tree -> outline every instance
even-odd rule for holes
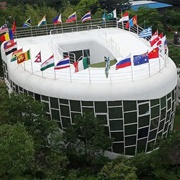
[[[2,179],[6,179],[6,177],[12,178],[18,176],[22,176],[25,171],[32,166],[33,159],[34,155],[34,143],[32,138],[27,132],[25,128],[22,124],[16,124],[14,125],[1,125],[0,128],[0,176]]]
[[[63,135],[63,137],[65,145],[66,152],[72,155],[73,154],[78,155],[76,156],[83,155],[85,158],[86,162],[90,162],[96,157],[103,155],[103,152],[108,149],[111,145],[111,139],[105,135],[104,129],[102,121],[96,118],[93,114],[89,113],[86,113],[82,115],[83,116],[79,115],[75,116],[74,123],[74,125],[69,126],[65,131]]]

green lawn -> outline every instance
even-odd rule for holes
[[[95,67],[97,68],[100,67],[98,68],[105,67],[105,61],[103,62],[92,64],[90,64],[90,67]],[[114,65],[116,62],[116,60],[110,60],[110,66]]]

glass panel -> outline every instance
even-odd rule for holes
[[[167,108],[168,110],[171,109],[171,99],[169,99],[167,103],[168,103],[168,107]]]
[[[157,105],[159,105],[159,99],[155,99],[150,101],[151,105],[151,107]]]
[[[151,130],[157,128],[158,127],[159,119],[160,118],[156,118],[152,120],[151,119],[151,124],[150,128]]]
[[[160,110],[159,106],[154,106],[156,107],[152,107],[151,110],[151,118],[153,118],[159,116],[159,112]]]
[[[165,120],[163,120],[162,122],[161,120],[158,131],[161,131],[163,129]]]
[[[172,92],[172,101],[175,99],[174,90]]]
[[[47,96],[41,95],[42,100],[49,101],[49,97]]]
[[[60,103],[63,104],[67,104],[68,106],[68,103],[69,105],[68,100],[64,99],[59,99]]]
[[[74,111],[81,112],[80,101],[78,101],[70,100],[71,111]]]
[[[95,102],[95,112],[98,113],[98,112],[101,113],[106,113],[107,111],[107,107],[106,102]]]
[[[154,130],[150,132],[149,135],[149,141],[156,138],[157,130]]]
[[[106,125],[107,125],[107,116],[105,115],[96,115],[97,118],[103,121],[101,122]]]
[[[86,107],[82,107],[82,112],[85,113],[93,113],[94,115],[94,109],[92,108]]]
[[[128,113],[124,113],[124,123],[126,124],[133,123],[137,123],[137,112],[130,112]]]
[[[40,101],[40,95],[38,94],[34,94],[35,96],[35,100]]]
[[[93,102],[91,101],[82,101],[82,106],[93,106]]]
[[[54,108],[59,109],[58,103],[58,99],[56,98],[54,98],[50,97],[50,100],[51,108]]]
[[[128,137],[125,137],[125,146],[134,145],[136,144],[136,136],[132,136]]]
[[[150,115],[145,116],[139,117],[139,127],[142,127],[150,125],[149,124]]]
[[[159,139],[159,141],[162,137],[162,130],[161,132],[157,134],[157,139]]]
[[[164,128],[164,132],[166,132],[168,127],[168,124],[170,123],[166,123]]]
[[[80,113],[75,113],[71,112],[71,119],[73,124],[74,122],[75,116],[80,115],[82,114]]]
[[[154,145],[155,141],[152,141],[148,143],[147,148],[147,152],[150,151],[152,151],[154,149]]]
[[[135,146],[133,147],[129,147],[125,148],[125,154],[128,155],[135,155]]]
[[[161,109],[165,107],[166,105],[166,96],[165,96],[161,98]]]
[[[123,121],[121,120],[112,120],[114,121],[109,121],[110,123],[110,129],[111,131],[116,130],[123,130]]]
[[[168,93],[167,98],[170,98],[171,97],[171,93]]]
[[[122,118],[122,107],[116,107],[112,108],[109,108],[109,119],[113,119]]]
[[[113,146],[113,152],[121,154],[124,154],[124,144],[122,143],[114,143]]]
[[[124,111],[128,111],[137,110],[136,103],[136,101],[123,101],[123,103]]]
[[[145,114],[149,114],[149,104],[141,104],[143,105],[139,105],[139,115]]]
[[[139,129],[138,132],[138,137],[139,139],[145,137],[147,137],[149,128],[147,127],[145,128]]]
[[[170,115],[171,111],[168,111],[166,117],[166,122],[169,121],[170,117]]]
[[[59,114],[59,110],[55,110],[51,109],[51,111],[52,119],[56,120],[60,120]]]
[[[60,106],[61,116],[68,116],[69,117],[70,116],[69,111],[69,106],[61,105]]]
[[[62,125],[64,128],[68,127],[69,124],[70,126],[70,118],[62,117],[61,116],[62,121]]]
[[[162,110],[161,111],[161,120],[165,118],[166,116],[166,108]]]
[[[109,101],[108,104],[108,106],[121,106],[122,105],[122,101]]]
[[[111,138],[113,138],[113,141],[124,141],[123,132],[111,132]]]
[[[137,125],[136,124],[134,125],[126,125],[125,128],[125,135],[130,135],[137,134]]]
[[[45,112],[49,112],[49,103],[47,102],[48,103],[44,102],[43,102],[41,103],[45,106],[44,107]]]
[[[140,140],[138,140],[137,147],[137,151],[138,153],[145,152],[146,145],[147,141],[147,138]]]
[[[107,136],[109,136],[109,128],[106,126],[104,126],[104,131]]]

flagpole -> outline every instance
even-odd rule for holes
[[[88,69],[89,69],[88,71],[89,73],[89,82],[91,85],[91,79],[90,74],[90,65]]]
[[[32,58],[31,59],[31,65],[32,75],[33,73],[33,67]],[[30,53],[30,57],[33,57],[31,55],[31,50]]]
[[[54,75],[55,81],[57,79],[56,76],[56,70],[54,68]]]
[[[70,80],[72,83],[72,78],[71,71],[71,67],[69,67],[70,75]]]
[[[159,58],[159,73],[161,70],[160,67],[161,69],[160,57]]]
[[[131,62],[131,71],[132,83],[133,81],[133,70],[132,63],[133,65],[132,61],[133,57],[132,59],[132,54],[130,52]]]

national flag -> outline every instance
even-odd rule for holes
[[[5,37],[4,34],[0,36],[0,41],[3,42],[5,41]]]
[[[133,58],[134,66],[140,65],[146,63],[148,63],[149,62],[148,57],[148,53],[147,52],[139,55],[134,55]]]
[[[110,13],[108,13],[106,19],[109,20],[116,18],[117,18],[117,14],[116,9],[114,10]]]
[[[118,22],[129,21],[129,13],[127,12],[125,12],[123,16],[118,20]]]
[[[160,57],[159,56],[159,50],[157,46],[156,48],[155,48],[148,53],[148,59],[152,59]]]
[[[75,73],[83,70],[88,68],[88,58],[87,57],[83,57],[82,60],[74,62],[74,64],[73,64],[75,68]]]
[[[21,47],[21,49],[14,51],[12,54],[11,62],[16,61],[18,56],[23,53],[23,49]]]
[[[23,27],[30,27],[31,25],[31,19],[29,18],[24,22]]]
[[[165,52],[163,53],[167,54],[168,50],[167,42],[166,35],[162,38],[162,43],[164,46],[164,50]]]
[[[152,36],[152,27],[149,27],[149,28],[142,30],[139,35],[140,38],[144,38],[147,37]]]
[[[9,36],[10,40],[13,40],[14,39],[12,30],[10,28],[9,31]]]
[[[7,24],[5,24],[1,26],[0,29],[0,34],[8,32],[8,29]]]
[[[163,55],[167,54],[168,47],[167,46],[166,35],[162,37],[161,39],[161,43],[158,47],[159,49],[159,53],[161,56],[165,56]]]
[[[41,69],[39,70],[43,71],[49,68],[54,66],[54,55],[53,55],[46,60],[46,61],[41,64]]]
[[[107,21],[106,20],[106,16],[107,18],[106,12],[104,12],[102,18],[103,22]]]
[[[90,11],[87,13],[81,18],[82,22],[89,20],[91,20],[91,12]]]
[[[59,61],[54,68],[56,70],[62,69],[70,67],[70,60],[68,56],[66,56],[66,57]]]
[[[10,40],[9,33],[6,32],[6,33],[0,36],[0,40],[1,42],[8,41]]]
[[[46,15],[44,15],[42,19],[38,22],[38,27],[42,26],[40,25],[45,25],[46,23]]]
[[[14,42],[14,40],[10,40],[4,43],[4,50],[6,55],[8,55],[17,50],[17,42]]]
[[[129,56],[125,58],[120,60],[116,65],[116,70],[120,68],[124,68],[130,66],[131,66],[131,60],[130,56]]]
[[[60,14],[54,18],[52,22],[53,22],[54,26],[55,25],[62,23],[62,21],[61,14]]]
[[[156,37],[152,40],[150,41],[150,45],[153,46],[160,40],[159,36]]]
[[[66,21],[66,23],[72,22],[77,20],[76,12],[74,12],[74,13],[70,15]]]
[[[16,32],[16,21],[14,19],[12,26],[12,34],[15,34]]]
[[[36,58],[34,62],[38,62],[37,63],[41,62],[41,51],[34,57]]]
[[[29,50],[25,52],[24,52],[17,56],[17,63],[19,64],[30,59],[31,59],[30,54],[30,50]]]
[[[110,61],[109,57],[104,57],[106,65],[105,66],[105,72],[106,78],[108,78],[110,66]]]
[[[126,23],[125,28],[129,28],[135,25],[137,25],[137,16],[134,16]]]
[[[156,30],[153,34],[149,40],[150,41],[151,41],[157,37],[158,35],[158,30]]]

